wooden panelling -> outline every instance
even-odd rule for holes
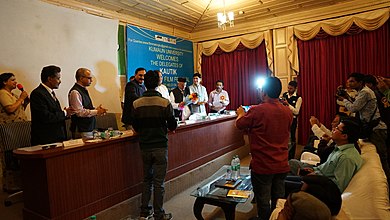
[[[281,47],[279,48],[275,48],[275,72],[276,76],[280,77],[284,77],[288,76],[289,73],[289,69],[287,55],[287,48],[285,47]]]
[[[20,160],[24,187],[24,219],[82,219],[115,205],[140,193],[142,180],[142,163],[137,136],[130,136],[67,149],[59,148],[30,152],[19,150],[13,151]],[[169,133],[168,163],[167,180],[174,178],[243,145],[244,141],[242,133],[234,127],[235,117],[228,117],[179,127],[175,133]]]
[[[282,28],[274,30],[274,35],[275,47],[280,46],[285,46],[287,41],[286,40],[286,30],[285,28]]]

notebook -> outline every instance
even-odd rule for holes
[[[242,180],[241,179],[233,180],[221,179],[215,182],[215,186],[218,187],[230,189],[234,189],[235,188],[240,184]]]
[[[227,196],[230,197],[245,198],[249,198],[251,194],[251,191],[237,190],[229,190]]]

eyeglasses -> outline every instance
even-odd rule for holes
[[[337,125],[335,128],[336,129],[340,132],[343,133],[344,131],[339,128],[338,127]]]
[[[88,79],[92,79],[92,77],[81,76]]]

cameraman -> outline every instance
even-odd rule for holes
[[[260,220],[264,220],[269,219],[271,212],[276,206],[277,199],[284,197],[284,180],[290,169],[288,162],[288,146],[290,126],[292,122],[293,118],[291,111],[288,107],[281,104],[278,99],[282,89],[281,81],[275,77],[268,77],[260,91],[262,103],[257,105],[253,105],[246,113],[241,105],[237,110],[236,128],[243,130],[249,128],[250,146],[250,150],[252,157],[250,164],[251,170],[251,180],[257,206],[258,216]]]
[[[349,75],[348,82],[350,87],[358,92],[356,97],[354,101],[348,100],[346,94],[338,94],[339,96],[342,95],[344,104],[347,109],[348,110],[354,113],[358,112],[361,123],[364,124],[376,122],[373,126],[371,133],[367,137],[370,142],[376,146],[377,152],[379,154],[383,169],[387,177],[387,180],[390,181],[390,172],[387,160],[387,148],[386,144],[387,134],[387,127],[385,123],[381,120],[379,110],[377,104],[377,100],[374,92],[364,84],[365,75],[360,73],[353,73]]]
[[[336,97],[344,97],[345,92],[348,98],[346,98],[352,102],[353,102],[356,96],[357,92],[356,90],[349,88],[351,87],[347,84],[349,83],[345,83],[345,89],[341,84],[337,89]],[[337,99],[336,104],[337,102],[338,108],[338,112],[343,113],[344,113],[348,116],[355,117],[355,114],[351,112],[346,109],[343,100],[345,98],[341,98],[341,100]]]
[[[281,102],[285,105],[289,107],[293,114],[293,121],[291,125],[290,132],[290,142],[291,144],[289,150],[289,159],[291,159],[295,158],[296,144],[296,132],[298,124],[298,121],[297,121],[300,110],[302,103],[302,97],[297,94],[297,87],[298,85],[296,81],[290,81],[288,85],[288,91],[283,94],[282,97]]]

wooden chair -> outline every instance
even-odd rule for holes
[[[14,200],[13,198],[16,198],[21,195],[22,184],[20,172],[19,162],[13,155],[13,150],[18,148],[31,146],[30,138],[31,136],[31,121],[23,121],[21,122],[17,122],[6,124],[0,124],[0,146],[2,154],[1,157],[3,169],[3,190],[12,194],[7,197],[5,201],[5,205],[8,206],[12,204]]]

